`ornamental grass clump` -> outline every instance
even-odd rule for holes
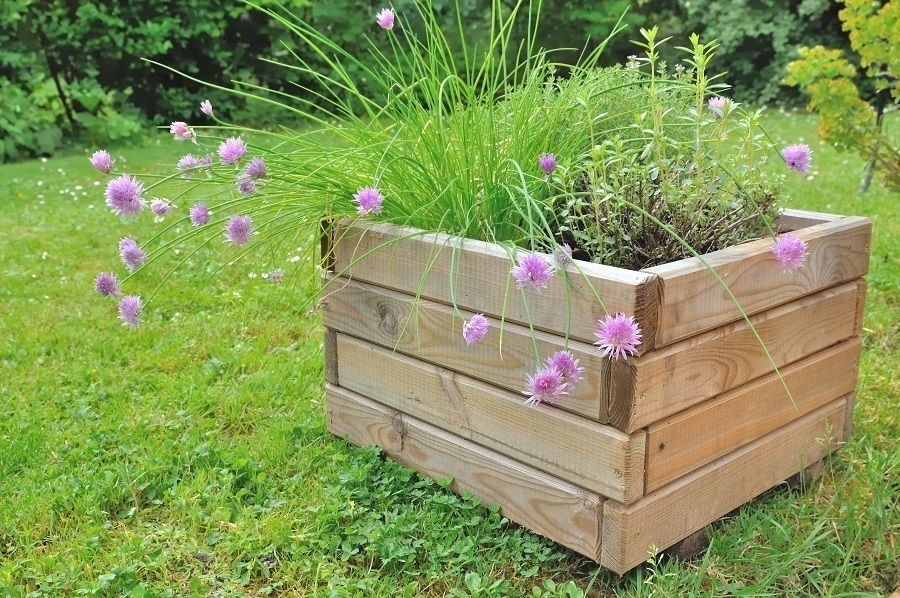
[[[316,82],[296,95],[264,93],[252,84],[237,82],[233,93],[254,98],[310,124],[303,130],[256,131],[224,122],[207,99],[200,104],[205,123],[172,122],[168,132],[190,149],[165,176],[137,180],[116,171],[107,153],[95,152],[90,163],[110,177],[106,203],[121,218],[138,217],[147,203],[163,226],[151,239],[123,239],[120,258],[132,273],[120,281],[106,273],[96,286],[101,295],[119,297],[141,269],[171,253],[193,255],[210,247],[214,269],[269,267],[269,280],[278,284],[303,272],[295,268],[297,239],[316,261],[317,237],[334,220],[359,218],[414,227],[425,233],[438,231],[505,245],[510,254],[509,293],[537,294],[575,258],[634,269],[699,254],[762,236],[771,236],[781,194],[781,176],[764,175],[759,167],[778,152],[758,125],[758,116],[721,95],[728,89],[707,71],[716,46],[692,37],[683,62],[670,75],[660,59],[656,28],[642,31],[642,54],[624,66],[598,67],[606,41],[575,64],[558,64],[552,52],[535,47],[536,20],[530,20],[525,39],[514,39],[515,24],[529,12],[521,0],[510,7],[494,1],[490,45],[474,47],[468,43],[463,22],[452,36],[440,28],[427,2],[417,2],[415,15],[404,15],[387,8],[372,16],[372,47],[369,57],[354,57],[309,24],[278,8],[258,8],[332,65],[328,73],[313,72],[301,58],[288,50],[284,74],[300,73]],[[541,358],[535,345],[538,370],[523,383],[532,404],[561,401],[582,376],[576,359],[566,352]],[[598,349],[614,360],[635,355],[642,335],[631,314],[611,314],[597,324]],[[466,319],[458,312],[462,343],[478,344],[491,330],[482,313]],[[134,296],[122,297],[118,313],[125,324],[136,326],[159,288],[146,301]],[[790,243],[773,252],[772,267],[791,272],[801,265],[806,253]],[[783,152],[790,169],[804,171],[809,160],[794,149]],[[176,209],[186,194],[209,190],[188,209]],[[371,81],[376,92],[363,93],[352,72]],[[462,48],[462,60],[455,59],[452,48]],[[193,263],[181,257],[174,267]]]

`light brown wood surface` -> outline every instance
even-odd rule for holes
[[[501,514],[511,520],[597,561],[600,557],[600,538],[603,498],[538,470],[349,391],[329,384],[326,388],[329,431],[358,445],[379,445],[394,460],[433,479],[454,478],[449,488],[460,494],[469,492],[485,505],[499,505]]]
[[[610,414],[610,423],[627,432],[641,428],[773,371],[765,351],[746,322],[740,321],[652,352],[631,361],[634,403],[630,412],[627,404],[614,404]],[[854,318],[859,290],[855,282],[849,282],[817,293],[751,317],[755,328],[779,368],[854,335]]]
[[[339,384],[336,331],[326,328],[324,332],[323,339],[324,373],[324,377],[327,382],[335,385]]]
[[[571,337],[592,344],[598,320],[605,314],[595,296],[600,297],[609,313],[622,312],[636,317],[644,330],[643,346],[652,347],[654,342],[657,290],[655,278],[652,274],[582,262],[567,267],[568,292],[562,275],[557,274],[541,292],[529,287],[525,293],[528,308],[509,273],[514,263],[507,251],[499,245],[438,234],[402,238],[416,231],[391,225],[370,224],[337,225],[334,239],[335,273],[412,295],[420,293],[422,297],[448,305],[455,304],[460,309],[506,319],[526,326],[531,322],[536,328],[562,335],[569,329]]]
[[[708,254],[704,258],[725,282],[747,314],[756,313],[826,288],[861,277],[868,271],[871,223],[868,218],[848,217],[798,230],[791,233],[807,241],[809,254],[803,267],[790,274],[782,272],[771,251],[773,240],[766,238]],[[643,270],[659,276],[661,298],[657,319],[656,346],[661,347],[740,319],[740,311],[713,275],[697,258],[691,258]]]
[[[841,398],[655,491],[629,506],[607,501],[604,506],[601,565],[620,574],[647,560],[650,551],[664,549],[786,479],[803,468],[819,460],[836,447],[844,428],[846,401]]]
[[[854,319],[854,335],[861,335],[863,328],[865,311],[865,307],[867,291],[867,280],[863,278],[855,280],[858,287],[858,301]]]
[[[340,379],[343,387],[565,480],[624,503],[631,503],[643,494],[645,434],[642,430],[631,435],[550,406],[532,406],[524,404],[526,397],[487,384],[338,333]]]
[[[334,281],[322,310],[323,322],[329,328],[485,381],[518,393],[525,387],[526,375],[533,375],[537,367],[534,346],[536,342],[542,363],[564,347],[564,338],[535,330],[534,338],[528,328],[507,322],[502,329],[498,320],[489,317],[490,329],[483,340],[468,346],[462,336],[463,318],[472,317],[469,311],[457,316],[451,307],[422,299],[417,304],[414,297],[372,285],[340,278]],[[569,349],[589,374],[571,390],[570,394],[560,408],[602,422],[609,399],[609,376],[598,348],[578,341],[570,341]]]
[[[783,232],[792,231],[820,224],[826,222],[831,222],[845,218],[845,216],[811,211],[792,209],[785,209],[776,220],[775,230]]]
[[[772,373],[649,426],[647,439],[646,494],[700,467],[838,398],[854,391],[856,386],[861,343],[858,336],[834,346],[826,349],[782,369],[781,373],[792,393],[794,404],[788,397],[777,375]]]

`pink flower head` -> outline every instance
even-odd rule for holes
[[[279,285],[283,284],[284,274],[283,270],[279,269],[275,269],[268,273],[267,277],[270,282],[274,284]]]
[[[177,164],[177,170],[189,171],[182,174],[182,178],[191,178],[195,172],[192,170],[200,166],[200,160],[196,157],[190,154],[189,154],[182,157]]]
[[[527,394],[530,398],[526,400],[526,404],[536,405],[545,402],[550,404],[554,404],[567,394],[565,390],[567,386],[562,373],[557,369],[551,366],[548,366],[536,372],[534,376],[527,376],[527,380],[526,389],[523,394]]]
[[[511,273],[516,279],[516,287],[521,290],[528,285],[533,286],[539,293],[541,288],[546,288],[548,282],[554,273],[553,268],[550,266],[545,257],[537,253],[521,255],[517,258],[517,265],[513,267]]]
[[[483,314],[474,314],[468,321],[464,323],[462,333],[467,345],[470,345],[483,339],[487,332],[489,325],[488,321]]]
[[[126,237],[121,240],[119,245],[121,261],[129,268],[130,272],[136,271],[146,260],[146,254],[131,237]]]
[[[375,214],[380,214],[382,210],[382,206],[384,198],[376,187],[365,187],[358,190],[354,197],[354,202],[358,204],[358,214],[365,215],[370,213]]]
[[[628,355],[635,355],[637,351],[636,347],[641,344],[641,333],[638,325],[635,321],[633,316],[626,316],[622,313],[618,313],[614,316],[606,315],[604,320],[600,320],[598,329],[595,334],[600,340],[594,344],[605,350],[602,355],[620,359],[627,360]]]
[[[121,295],[120,285],[114,273],[99,273],[96,279],[94,288],[96,292],[105,297],[112,296],[117,296]]]
[[[225,235],[227,240],[233,244],[240,246],[245,245],[254,234],[250,216],[233,216],[225,226]]]
[[[210,213],[207,207],[202,203],[196,203],[189,211],[189,216],[193,226],[198,227],[202,226],[208,223],[210,219]]]
[[[156,199],[151,202],[151,209],[153,213],[159,216],[162,216],[166,214],[171,210],[173,206],[168,200],[160,199]]]
[[[548,176],[554,172],[557,167],[556,157],[552,154],[543,153],[539,160],[539,168]]]
[[[561,270],[572,261],[573,251],[567,242],[556,248],[553,255],[557,265]]]
[[[236,184],[239,192],[243,195],[248,196],[252,194],[256,189],[256,182],[255,180],[244,175],[238,178]]]
[[[723,97],[710,97],[708,103],[709,107],[716,119],[723,118],[726,105],[729,100]]]
[[[567,385],[572,386],[582,379],[583,368],[579,367],[579,362],[570,351],[557,351],[553,356],[547,360],[546,365],[554,368],[562,374],[563,378]]]
[[[772,250],[776,258],[781,264],[782,270],[787,273],[791,273],[803,266],[806,257],[807,244],[804,240],[792,235],[783,235],[778,237]]]
[[[185,122],[172,122],[170,126],[170,132],[176,140],[196,140],[196,134]]]
[[[239,137],[232,137],[227,139],[218,146],[218,153],[224,166],[234,163],[238,163],[246,154],[246,146],[243,140]]]
[[[108,152],[103,150],[100,150],[93,153],[89,160],[92,165],[99,171],[105,174],[109,174],[112,170],[114,166],[114,162]]]
[[[782,154],[789,168],[790,169],[800,173],[806,173],[811,161],[811,152],[809,146],[802,144],[796,144],[784,148]]]
[[[253,179],[258,179],[263,178],[266,174],[266,167],[264,159],[260,157],[257,157],[250,160],[245,169],[246,174]]]
[[[144,189],[142,184],[135,178],[131,178],[129,175],[125,174],[111,180],[108,184],[106,191],[106,205],[110,207],[113,211],[123,219],[139,214],[146,204],[145,200],[141,196]]]
[[[376,16],[376,20],[378,25],[384,29],[390,30],[394,27],[395,17],[395,12],[391,9],[382,9]]]
[[[124,325],[135,327],[141,322],[142,301],[139,296],[124,296],[121,300],[118,306],[119,316]]]
[[[210,101],[208,99],[201,102],[200,107],[201,111],[205,114],[209,116],[213,116],[213,109]]]

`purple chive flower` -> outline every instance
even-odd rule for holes
[[[584,368],[579,367],[579,362],[570,351],[557,351],[553,356],[547,360],[546,365],[554,368],[561,373],[565,382],[570,386],[572,386],[582,379],[582,375]]]
[[[556,157],[552,154],[543,153],[539,160],[539,168],[548,176],[554,172],[557,167]]]
[[[225,226],[225,235],[227,240],[233,244],[241,246],[246,244],[253,235],[252,225],[250,216],[233,216]]]
[[[266,174],[266,166],[263,158],[258,157],[252,159],[247,165],[245,171],[248,176],[253,179],[258,179],[263,178]]]
[[[806,256],[807,244],[804,240],[792,235],[784,235],[777,238],[774,246],[772,250],[776,258],[781,264],[782,270],[787,273],[791,273],[803,266]]]
[[[191,178],[195,172],[190,170],[198,167],[202,164],[199,159],[191,154],[183,156],[178,162],[177,165],[177,170],[188,171],[181,175],[184,178]]]
[[[247,196],[251,194],[255,191],[256,187],[256,181],[251,178],[244,176],[242,176],[237,179],[236,184],[239,192],[243,195]]]
[[[531,397],[524,402],[527,404],[537,405],[545,402],[550,404],[554,404],[567,394],[565,390],[567,386],[562,373],[557,369],[551,366],[548,366],[536,372],[534,376],[527,376],[526,390],[522,393]]]
[[[121,260],[129,269],[132,272],[136,271],[146,260],[146,254],[131,237],[126,237],[121,240],[119,245]]]
[[[208,223],[210,219],[210,213],[207,207],[202,203],[198,203],[189,210],[189,216],[193,226],[199,227]]]
[[[125,174],[111,180],[108,184],[106,191],[106,205],[113,209],[112,211],[124,219],[131,216],[136,216],[142,210],[146,203],[141,196],[143,192],[143,185],[135,178],[131,178],[129,175]]]
[[[112,170],[114,166],[114,162],[108,152],[104,150],[100,150],[93,153],[89,160],[92,165],[99,171],[105,174],[109,174]]]
[[[118,306],[119,312],[119,316],[124,325],[135,327],[141,322],[142,301],[139,296],[124,296],[121,300]]]
[[[243,140],[238,137],[231,137],[219,145],[218,149],[218,153],[224,166],[234,163],[238,163],[246,154],[246,146]]]
[[[462,333],[467,345],[470,345],[483,339],[487,332],[489,325],[488,321],[483,314],[474,314],[468,321],[464,323]]]
[[[389,30],[393,28],[395,20],[395,12],[391,9],[382,9],[376,16],[376,20],[378,25],[384,29]]]
[[[382,210],[382,206],[384,198],[376,187],[365,187],[359,189],[354,196],[354,200],[358,205],[358,211],[360,215],[370,214],[380,214]]]
[[[201,111],[205,114],[209,116],[213,116],[213,109],[210,101],[208,99],[201,102],[200,107]]]
[[[270,282],[277,285],[281,285],[283,283],[284,273],[281,269],[276,269],[268,273],[267,277]]]
[[[121,295],[120,285],[115,275],[116,274],[100,272],[96,278],[94,287],[96,292],[105,297],[112,296],[117,296]]]
[[[154,214],[161,216],[165,215],[172,209],[172,205],[169,201],[161,199],[156,199],[152,201],[152,202],[150,207]]]
[[[529,285],[533,286],[539,293],[541,288],[546,288],[548,282],[554,273],[552,268],[547,261],[544,256],[536,253],[521,255],[517,258],[517,265],[513,267],[511,273],[516,279],[516,287],[520,290]]]
[[[598,329],[595,334],[600,340],[594,344],[604,349],[603,356],[612,356],[615,360],[620,358],[627,360],[628,355],[635,355],[637,351],[636,347],[641,344],[641,333],[638,325],[634,320],[634,316],[626,316],[622,313],[618,313],[614,316],[607,314],[604,320],[600,320]]]
[[[567,242],[561,246],[556,248],[554,252],[554,258],[559,268],[563,268],[567,265],[572,262],[573,251]]]
[[[728,99],[721,97],[711,97],[708,102],[708,106],[714,115],[716,119],[723,118],[725,109]]]
[[[172,122],[170,126],[170,132],[176,140],[189,140],[187,139],[195,140],[195,133],[185,122]]]
[[[798,144],[785,147],[782,153],[787,165],[790,169],[800,173],[806,173],[811,162],[810,149],[807,145],[801,144]]]
[[[204,167],[202,166],[208,167],[204,169],[204,170],[208,177],[212,175],[212,171],[213,157],[207,156],[199,159],[199,166]]]

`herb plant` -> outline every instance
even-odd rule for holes
[[[287,247],[303,246],[315,260],[316,236],[333,219],[362,217],[416,228],[412,235],[435,231],[504,244],[510,251],[510,273],[521,293],[536,293],[574,257],[635,269],[705,252],[764,235],[774,236],[781,179],[760,172],[771,145],[758,124],[759,116],[718,95],[727,88],[708,73],[715,46],[692,35],[684,62],[669,72],[659,58],[658,29],[642,29],[641,54],[624,67],[598,68],[605,42],[574,65],[557,63],[552,52],[535,47],[536,18],[523,41],[512,37],[519,14],[536,14],[520,0],[511,8],[492,2],[490,45],[486,48],[467,47],[464,22],[459,18],[457,35],[465,56],[465,69],[458,69],[446,32],[440,27],[427,2],[416,4],[424,36],[416,37],[404,16],[386,8],[372,18],[392,50],[383,53],[374,43],[368,60],[351,55],[322,33],[282,10],[257,7],[309,46],[309,52],[329,64],[328,72],[311,69],[304,57],[292,51],[286,70],[316,81],[297,95],[272,94],[249,83],[238,83],[235,92],[309,119],[311,130],[254,131],[221,121],[209,100],[200,109],[213,123],[199,127],[173,121],[169,133],[190,148],[171,174],[146,184],[126,174],[116,176],[109,155],[98,151],[91,162],[110,178],[106,203],[122,218],[136,217],[147,207],[167,224],[150,240],[124,239],[120,245],[121,259],[133,274],[170,253],[182,253],[173,267],[177,269],[202,250],[213,264],[210,275],[237,264],[268,271],[267,279],[278,284],[293,273],[284,270]],[[565,355],[552,357],[526,383],[530,403],[554,402],[579,380],[577,360]],[[606,354],[621,360],[637,353],[642,333],[631,314],[609,314],[597,323],[598,346]],[[772,252],[786,272],[802,265],[806,248],[803,241],[789,235],[778,237]],[[120,298],[119,315],[126,325],[137,326],[146,302],[133,294]],[[789,168],[803,172],[809,165],[809,149],[794,145],[783,153]],[[112,273],[98,276],[96,290],[106,296],[121,296],[120,283]],[[476,342],[486,333],[478,316],[462,323],[465,342]],[[199,187],[211,190],[201,201],[188,206],[183,198]],[[245,134],[265,135],[267,143],[248,143]],[[351,72],[363,73],[365,89]]]

